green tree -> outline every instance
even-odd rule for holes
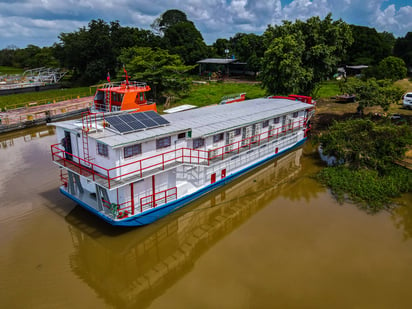
[[[188,90],[190,83],[184,78],[184,73],[194,68],[194,66],[188,66],[184,65],[181,59],[178,55],[169,54],[167,50],[160,49],[158,48],[154,49],[147,47],[131,47],[133,48],[123,49],[119,58],[120,62],[125,64],[133,79],[147,82],[154,91],[154,97],[156,98],[164,92],[173,92],[180,93]]]
[[[186,14],[179,10],[173,9],[165,12],[151,24],[151,28],[157,33],[163,35],[168,28],[173,26],[181,22],[187,22],[188,20]]]
[[[343,93],[355,94],[359,105],[358,109],[362,114],[364,108],[372,106],[381,106],[386,112],[391,104],[396,104],[399,100],[403,93],[403,90],[396,86],[394,86],[391,80],[376,80],[375,78],[371,78],[365,81],[361,80],[357,78],[349,78],[347,81],[341,84],[341,89]]]
[[[190,65],[195,63],[208,55],[208,49],[206,45],[200,32],[196,28],[192,21],[187,21],[185,22],[180,22],[170,26],[165,30],[163,40],[167,48],[171,53],[179,55],[183,59],[184,63]]]
[[[229,49],[230,45],[230,43],[228,39],[223,38],[219,38],[213,43],[212,48],[212,53],[214,57],[222,58],[226,56],[226,55],[225,51]]]
[[[0,65],[3,66],[13,66],[14,60],[15,55],[17,48],[16,46],[8,46],[4,49],[0,50]]]
[[[354,65],[374,65],[379,63],[383,59],[391,55],[395,40],[392,34],[386,32],[378,33],[376,29],[362,26],[350,25],[354,41],[348,49],[343,61],[347,64]]]
[[[393,81],[399,80],[405,78],[407,74],[407,70],[405,62],[401,58],[390,56],[380,61],[378,65],[367,70],[366,73],[367,78],[372,76],[378,79],[389,79]]]
[[[353,41],[349,26],[341,20],[336,21],[332,21],[331,13],[322,20],[318,17],[314,17],[310,18],[305,22],[298,20],[294,23],[285,20],[281,26],[269,26],[263,36],[264,41],[267,48],[264,56],[261,75],[263,85],[269,93],[286,94],[293,92],[304,94],[309,94],[323,81],[332,76],[337,64],[340,62],[347,49]]]
[[[408,32],[405,36],[404,38],[397,38],[395,43],[394,50],[394,55],[403,59],[405,63],[408,68],[412,68],[412,32]]]
[[[235,55],[236,59],[246,63],[249,70],[256,72],[261,70],[261,65],[265,50],[266,50],[264,44],[263,37],[253,34],[238,33],[232,38],[230,38],[230,53]]]
[[[303,66],[303,60],[302,60],[305,47],[300,37],[293,34],[288,35],[273,39],[272,43],[266,52],[263,61],[263,70],[261,71],[262,85],[267,89],[269,93],[285,94],[294,93],[301,93],[302,89],[306,89],[308,81],[313,79],[313,73],[311,69]]]
[[[402,159],[408,146],[412,143],[412,128],[407,125],[393,125],[388,119],[377,123],[364,119],[358,119],[341,122],[334,122],[327,132],[323,133],[319,138],[324,154],[336,157],[341,164],[323,169],[318,173],[317,178],[320,182],[329,186],[332,192],[340,202],[348,199],[360,205],[362,209],[372,213],[378,212],[379,210],[391,207],[394,203],[392,199],[405,192],[412,192],[412,171],[395,164],[396,160]]]
[[[408,145],[412,144],[412,129],[407,125],[394,125],[389,122],[377,124],[368,119],[357,119],[341,122],[334,122],[327,132],[323,133],[319,138],[324,154],[336,157],[338,161],[341,160],[348,166],[352,168],[367,168],[385,172],[390,165],[404,156]]]
[[[160,46],[160,38],[149,31],[128,27],[121,27],[118,21],[114,21],[109,24],[100,19],[90,22],[87,27],[80,28],[78,31],[71,33],[62,33],[59,37],[61,43],[55,45],[55,54],[63,65],[68,68],[73,70],[73,74],[76,79],[88,84],[97,82],[105,78],[108,71],[114,76],[121,64],[116,61],[123,48],[127,48],[135,46]]]

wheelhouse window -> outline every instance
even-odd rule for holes
[[[277,117],[275,118],[274,119],[274,124],[276,124],[280,123],[280,119],[281,118]]]
[[[262,125],[263,128],[265,128],[269,126],[269,120],[265,120]]]
[[[141,144],[137,144],[133,145],[124,147],[124,158],[128,158],[141,154]]]
[[[217,134],[213,136],[213,142],[215,143],[223,140],[224,138],[224,134],[222,133],[218,134]]]
[[[237,136],[241,135],[241,128],[238,128],[233,131],[235,132],[234,135]]]
[[[204,145],[204,139],[202,138],[197,138],[193,139],[193,149],[197,149],[203,147]]]
[[[98,142],[97,145],[97,151],[99,155],[106,157],[108,157],[108,146],[105,144]]]
[[[178,139],[182,139],[186,137],[186,133],[184,131],[183,133],[179,133],[178,135]]]
[[[293,118],[297,118],[298,116],[298,112],[294,112],[293,114]]]
[[[159,149],[169,147],[171,144],[171,137],[169,136],[167,137],[161,138],[156,140],[156,149]]]

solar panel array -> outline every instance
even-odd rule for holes
[[[129,114],[115,115],[106,117],[105,120],[109,123],[110,127],[116,129],[120,133],[128,133],[146,129],[151,128],[162,126],[169,124],[169,122],[154,111],[148,111],[142,112]]]

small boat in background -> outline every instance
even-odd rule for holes
[[[157,111],[156,104],[155,102],[147,100],[146,93],[151,90],[150,86],[143,82],[129,81],[129,77],[125,69],[125,80],[121,82],[110,82],[108,77],[108,83],[97,89],[91,108],[91,112],[95,113],[102,112],[113,112],[129,110],[135,110],[136,112],[151,111]]]

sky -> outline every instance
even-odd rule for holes
[[[331,11],[333,20],[341,19],[350,24],[372,27],[381,32],[385,31],[393,33],[397,37],[404,37],[408,31],[412,31],[412,0],[254,0],[115,0],[0,0],[0,49],[12,47],[24,48],[30,44],[42,47],[59,43],[58,34],[74,32],[87,25],[93,19],[102,19],[107,22],[118,20],[121,26],[135,27],[150,30],[150,26],[156,18],[169,9],[177,9],[183,11],[201,33],[207,44],[213,44],[219,37],[228,39],[238,33],[254,33],[260,35],[264,32],[268,25],[281,25],[283,20],[295,21],[296,19],[305,20],[310,17],[318,16],[322,19]]]

